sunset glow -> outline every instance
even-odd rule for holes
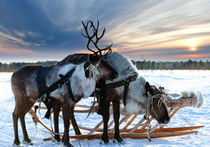
[[[186,43],[187,47],[189,47],[189,50],[192,51],[196,51],[197,50],[198,42],[196,40],[192,39],[191,40],[187,40]]]
[[[210,0],[194,1],[188,1],[183,4],[183,0],[169,1],[171,0],[161,1],[146,1],[124,0],[120,1],[106,0],[96,1],[94,0],[81,2],[72,0],[54,1],[47,0],[44,2],[40,0],[35,1],[24,1],[15,0],[13,1],[0,1],[0,62],[10,62],[32,60],[60,60],[69,54],[76,53],[85,53],[89,52],[86,48],[87,40],[81,35],[82,29],[81,20],[86,21],[90,19],[94,21],[99,20],[101,29],[106,28],[106,32],[99,46],[103,47],[113,42],[113,50],[119,52],[128,57],[137,60],[186,60],[190,59],[203,60],[210,60],[210,21],[209,17],[210,11]]]

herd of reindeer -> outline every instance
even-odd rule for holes
[[[104,48],[100,48],[98,44],[105,32],[105,28],[100,34],[99,29],[99,21],[97,21],[95,25],[93,21],[88,21],[85,23],[81,21],[85,31],[82,35],[88,39],[87,49],[93,53],[77,54],[73,54],[68,56],[54,66],[45,67],[36,65],[32,66],[25,66],[13,74],[11,80],[12,92],[13,90],[15,101],[15,108],[13,113],[14,141],[15,146],[20,144],[18,133],[18,120],[20,119],[23,135],[23,140],[28,143],[31,143],[31,139],[28,136],[25,123],[25,115],[37,101],[41,101],[45,103],[49,111],[53,110],[54,119],[55,141],[62,141],[65,146],[73,146],[69,140],[69,134],[70,120],[75,127],[78,127],[74,115],[74,110],[75,104],[83,98],[87,98],[93,96],[97,97],[97,101],[99,106],[98,110],[98,114],[102,115],[103,119],[103,132],[101,139],[104,143],[108,143],[109,141],[107,128],[109,119],[110,104],[112,101],[114,120],[115,124],[114,128],[114,138],[118,143],[122,143],[123,139],[121,138],[119,128],[120,109],[120,104],[122,101],[127,113],[132,113],[145,114],[145,117],[151,116],[156,119],[158,123],[167,124],[170,120],[170,119],[164,99],[167,95],[162,89],[150,84],[141,76],[139,74],[135,66],[128,58],[111,50],[112,44]],[[62,139],[60,139],[58,118],[60,111],[62,111],[64,124],[64,131]],[[78,129],[78,134],[80,133]]]

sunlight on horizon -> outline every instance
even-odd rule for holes
[[[186,45],[188,46],[190,51],[197,51],[198,50],[197,45],[198,47],[198,41],[194,39],[190,39],[186,41]]]

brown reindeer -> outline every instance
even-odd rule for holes
[[[100,80],[101,84],[106,88],[107,82],[110,87],[106,89],[102,89],[102,94],[105,98],[103,102],[103,105],[99,107],[99,112],[103,117],[104,124],[102,137],[101,138],[103,142],[108,143],[109,141],[107,133],[108,129],[109,113],[110,102],[114,103],[113,104],[113,110],[115,126],[115,130],[114,139],[120,143],[124,140],[120,137],[119,128],[120,106],[120,100],[125,101],[125,107],[128,113],[134,113],[143,114],[147,112],[151,115],[160,123],[168,123],[170,119],[168,115],[167,107],[164,102],[158,103],[164,95],[159,89],[154,86],[150,86],[148,82],[144,78],[139,76],[136,68],[129,59],[119,54],[114,52],[114,53],[107,55],[105,58],[109,65],[118,72],[118,77],[112,81],[114,82],[108,81]],[[86,62],[88,54],[74,54],[66,57],[66,62],[76,63],[79,62]],[[124,83],[128,82],[129,78],[133,76],[136,80],[129,83],[128,86],[127,99],[123,100],[124,94],[124,89],[125,85],[120,83]],[[77,135],[81,134],[75,120],[74,115],[72,115],[71,120]],[[85,35],[88,39],[88,45],[91,41],[94,44],[98,44],[93,41],[93,37],[89,36],[87,30],[88,22],[87,25],[83,25],[85,29],[87,35]],[[91,21],[89,21],[93,30],[97,30],[99,24],[95,27]],[[111,85],[118,85],[117,87]],[[105,30],[101,33],[104,34]],[[89,48],[89,46],[86,47]]]
[[[53,98],[55,103],[55,107],[54,108],[55,112],[55,116],[58,116],[59,112],[59,107],[61,105],[64,119],[64,134],[62,140],[66,146],[72,146],[69,142],[69,127],[70,123],[69,120],[73,112],[72,112],[74,104],[79,101],[83,97],[88,97],[94,92],[97,80],[102,79],[110,80],[116,77],[117,73],[107,64],[103,58],[104,57],[97,54],[91,54],[86,57],[85,62],[76,64],[70,63],[66,61],[66,58],[60,62],[56,65],[49,67],[46,71],[45,82],[47,87],[49,87],[61,79],[60,77],[64,77],[72,70],[74,71],[70,77],[66,77],[66,82],[70,82],[70,86],[72,91],[73,97],[69,94],[69,92],[67,84],[59,85],[59,87],[49,93],[49,97]],[[15,137],[14,144],[18,145],[20,143],[18,135],[18,119],[20,119],[24,140],[30,144],[31,140],[28,136],[26,129],[25,122],[24,118],[26,113],[27,113],[37,100],[40,94],[37,83],[37,79],[41,66],[25,66],[13,74],[11,80],[11,84],[15,99],[15,108],[13,114],[14,133]],[[58,124],[58,118],[59,117],[55,117],[55,124]],[[58,131],[58,127],[55,127],[55,131]],[[59,138],[57,135],[57,139]]]

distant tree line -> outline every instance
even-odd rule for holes
[[[187,61],[179,61],[173,62],[163,61],[165,62],[161,61],[133,61],[135,65],[136,65],[138,69],[153,69],[151,70],[160,69],[170,69],[168,70],[177,69],[181,69],[194,70],[192,69],[199,70],[209,70],[210,68],[210,62],[208,61],[201,61],[203,60],[197,61],[189,60]]]
[[[194,70],[192,69],[201,70],[210,70],[210,62],[208,61],[201,61],[203,60],[197,61],[190,60],[186,61],[169,62],[165,61],[149,61],[143,60],[145,61],[132,61],[137,67],[139,69],[149,69],[153,70],[160,69],[170,69],[168,70],[177,69],[181,69]],[[0,72],[13,72],[18,70],[24,66],[27,65],[38,65],[49,66],[53,65],[57,63],[57,61],[47,61],[43,62],[30,63],[22,62],[17,62],[6,64],[8,63],[1,63],[0,61]]]
[[[0,72],[13,72],[18,70],[24,66],[27,65],[39,65],[48,66],[53,65],[57,63],[57,61],[46,61],[44,62],[38,62],[34,63],[26,62],[15,62],[7,64],[8,63],[1,63],[0,61]]]

